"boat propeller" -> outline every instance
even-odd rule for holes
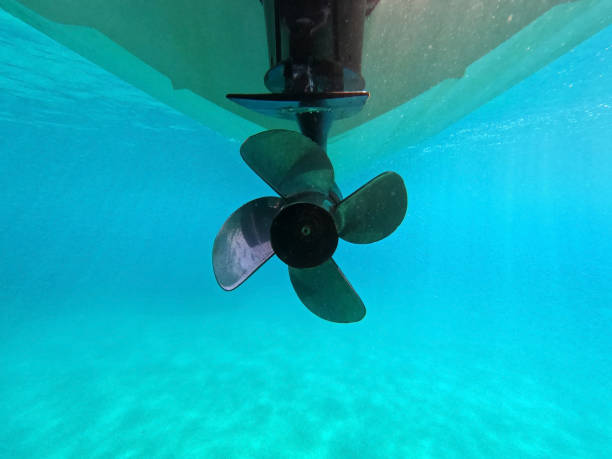
[[[285,130],[269,130],[248,138],[240,148],[242,159],[281,197],[264,197],[248,202],[233,213],[224,224],[216,237],[213,248],[213,266],[216,279],[224,290],[234,290],[275,254],[287,265],[291,282],[299,298],[310,311],[328,321],[343,323],[357,322],[365,316],[365,305],[332,258],[340,238],[352,243],[363,244],[376,242],[391,234],[403,220],[407,206],[407,193],[401,177],[393,172],[382,173],[343,200],[335,182],[333,167],[325,151],[311,139],[297,132]]]
[[[245,204],[232,214],[219,231],[213,246],[213,266],[216,279],[224,290],[234,290],[275,254],[288,266],[290,280],[299,298],[310,311],[326,320],[342,323],[358,322],[365,316],[365,306],[332,257],[340,239],[359,244],[376,242],[392,233],[405,217],[407,203],[406,189],[400,176],[390,171],[381,174],[344,199],[335,181],[333,167],[326,153],[327,138],[333,122],[359,114],[369,97],[361,71],[362,46],[365,21],[377,5],[378,0],[262,0],[267,32],[270,67],[263,80],[270,93],[258,94],[227,94],[228,98],[246,108],[268,116],[296,121],[301,133],[285,130],[271,130],[249,137],[241,147],[241,157],[280,197],[261,197]]]

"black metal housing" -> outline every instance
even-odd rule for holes
[[[271,92],[298,94],[317,92],[350,91],[359,91],[364,89],[366,83],[361,75],[361,62],[364,24],[368,5],[367,0],[263,0],[269,50],[270,66],[264,80],[267,87]]]

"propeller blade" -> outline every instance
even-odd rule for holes
[[[241,207],[232,214],[223,225],[215,239],[213,250],[213,269],[218,283],[225,290],[233,290],[241,284],[274,254],[270,241],[270,227],[273,219],[280,209],[282,200],[276,197],[264,197],[249,202]]]
[[[281,196],[286,197],[293,194],[306,191],[314,191],[326,194],[335,187],[333,167],[326,153],[317,144],[307,137],[295,131],[283,130],[270,130],[249,137],[240,148],[242,158],[251,168],[256,173]]]
[[[407,193],[402,178],[394,172],[385,172],[370,181],[339,203],[335,209],[334,214],[339,236],[345,240],[354,243],[362,244],[375,242],[384,238],[389,235],[401,224],[407,209]]]
[[[313,268],[297,268],[289,267],[290,278],[297,295],[305,306],[316,315],[331,322],[344,323],[358,322],[365,316],[366,310],[364,305],[360,298],[334,261],[331,258],[322,264]]]

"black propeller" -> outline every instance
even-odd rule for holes
[[[346,323],[360,321],[365,316],[365,306],[332,258],[340,238],[350,242],[362,244],[375,242],[391,234],[403,220],[407,207],[407,193],[401,177],[394,172],[385,172],[372,180],[343,200],[334,179],[334,171],[325,151],[316,143],[297,132],[285,130],[271,130],[249,137],[241,147],[241,156],[250,167],[281,196],[260,198],[249,202],[233,213],[221,228],[215,240],[213,250],[213,267],[218,284],[225,290],[234,290],[274,254],[288,265],[291,282],[299,298],[310,311],[322,318],[334,322]]]

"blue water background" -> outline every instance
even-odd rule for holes
[[[368,314],[360,324],[348,326],[327,323],[310,314],[294,296],[283,263],[273,259],[235,292],[225,293],[215,284],[210,257],[214,236],[226,217],[245,201],[272,193],[239,159],[240,139],[227,139],[164,106],[12,18],[0,12],[0,457],[251,457],[612,458],[612,27],[607,29],[427,142],[372,161],[355,175],[336,177],[345,195],[385,169],[402,173],[409,193],[409,211],[401,228],[381,243],[364,246],[341,243],[335,258],[366,303]],[[361,151],[329,151],[336,165],[368,152],[367,143]]]

